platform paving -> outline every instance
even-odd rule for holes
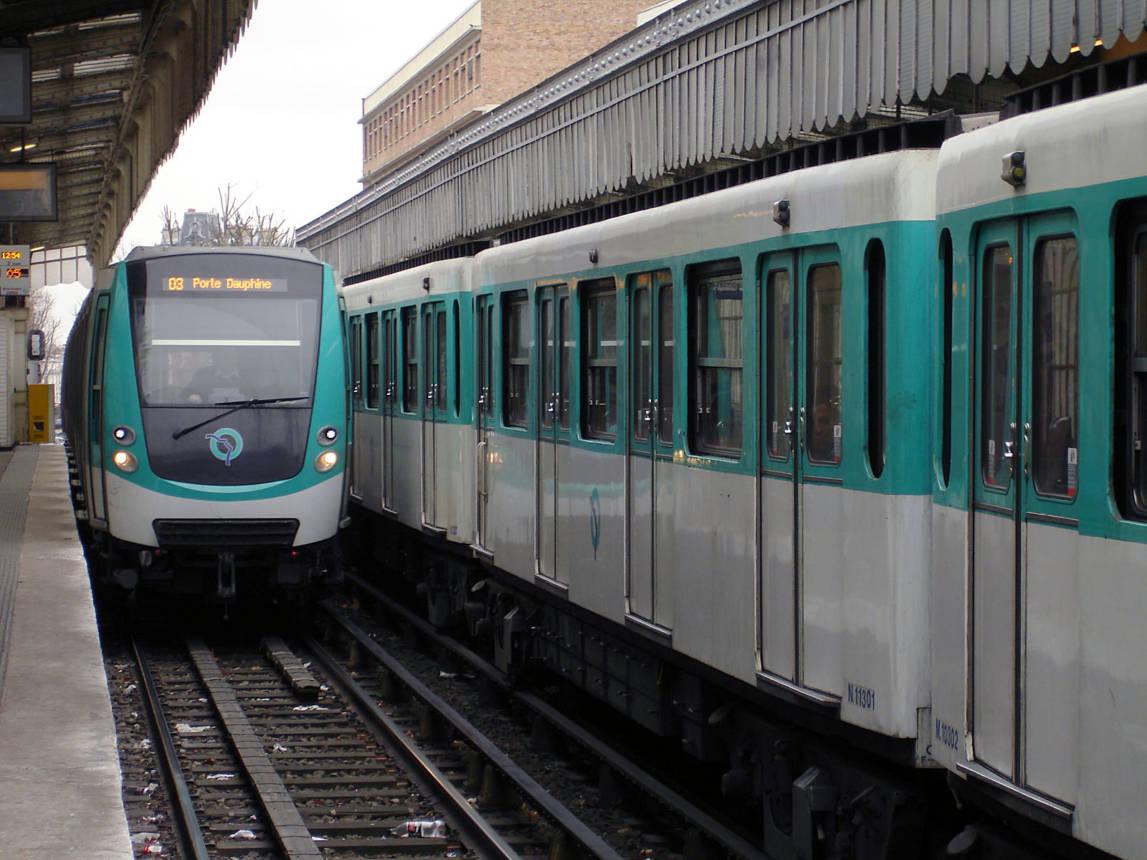
[[[124,811],[115,732],[87,573],[71,513],[65,452],[61,446],[17,447],[0,479],[0,599],[3,625],[0,639],[7,639],[7,669],[0,687],[0,856],[33,860],[74,857],[95,860],[131,858],[132,852]]]

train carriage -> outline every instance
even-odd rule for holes
[[[929,522],[927,363],[911,357],[928,348],[931,260],[915,250],[931,240],[934,150],[883,155],[787,174],[668,207],[485,252],[478,257],[479,304],[495,309],[501,324],[493,327],[494,377],[484,544],[498,567],[749,684],[840,713],[841,719],[897,738],[915,738],[927,701],[927,535]]]
[[[332,271],[304,250],[197,248],[138,248],[124,261],[101,272],[75,323],[66,348],[62,397],[66,432],[81,485],[76,501],[97,579],[133,588],[141,582],[177,591],[201,591],[231,598],[244,578],[260,576],[274,585],[300,585],[329,570],[345,501],[343,458],[347,427],[346,359],[339,302]]]
[[[407,526],[467,547],[473,542],[475,453],[473,353],[469,346],[472,328],[471,259],[434,263],[386,277],[364,281],[344,289],[349,325],[355,443],[350,491],[352,500],[375,513],[385,515]]]
[[[932,545],[933,755],[966,780],[1026,814],[1121,857],[1144,856],[1141,801],[1147,764],[1142,740],[1147,703],[1147,638],[1141,618],[1147,590],[1142,574],[1147,533],[1141,438],[1145,419],[1142,356],[1147,353],[1147,168],[1142,141],[1147,122],[1147,87],[1139,87],[1017,117],[951,140],[942,149],[938,173],[937,226],[940,285],[936,333],[939,350],[934,381],[936,416]]]

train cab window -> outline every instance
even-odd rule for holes
[[[351,319],[350,324],[350,346],[352,370],[352,383],[353,401],[355,406],[361,406],[363,401],[362,383],[363,379],[362,354],[361,350],[362,342],[362,316]]]
[[[809,312],[808,329],[809,345],[807,376],[808,398],[807,449],[810,461],[835,465],[842,460],[842,383],[843,343],[841,273],[839,264],[813,266],[808,272],[808,292]]]
[[[870,468],[874,477],[880,478],[885,462],[884,437],[885,411],[885,351],[886,321],[885,298],[886,265],[883,245],[879,239],[873,239],[869,243],[866,255],[868,362],[868,384],[867,399],[868,421],[867,454]]]
[[[1131,519],[1147,520],[1147,204],[1142,203],[1121,213],[1119,221],[1116,268],[1117,275],[1116,308],[1115,463],[1116,494],[1122,516]]]
[[[1013,432],[1010,426],[1011,400],[1013,396],[1012,337],[1012,285],[1013,255],[1008,245],[997,245],[988,249],[983,256],[983,340],[982,373],[984,381],[982,416],[983,423],[981,461],[984,484],[997,488],[1007,488],[1011,478],[1010,450],[1014,444]]]
[[[402,410],[407,413],[413,413],[418,410],[419,402],[418,358],[417,343],[417,309],[413,307],[402,308],[403,387]]]
[[[379,407],[380,370],[379,318],[377,313],[371,313],[366,318],[367,372],[366,397],[366,407],[371,410]]]
[[[690,271],[690,440],[692,451],[738,457],[742,448],[743,406],[743,295],[740,265],[736,260]]]
[[[530,354],[532,347],[532,332],[528,301],[525,292],[515,292],[504,297],[502,306],[503,380],[503,420],[507,426],[526,427],[528,418],[528,389]]]
[[[1078,336],[1079,262],[1077,242],[1073,236],[1042,239],[1036,247],[1033,274],[1034,301],[1032,375],[1032,431],[1034,480],[1037,493],[1073,499],[1077,489],[1078,449]]]
[[[615,439],[617,423],[617,339],[616,290],[614,282],[611,278],[582,284],[579,289],[582,302],[582,433],[585,438],[604,439]]]

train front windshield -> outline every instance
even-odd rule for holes
[[[322,267],[316,264],[256,255],[230,254],[192,254],[130,263],[128,272],[133,336],[141,396],[145,406],[193,406],[252,399],[299,398],[283,406],[308,407],[314,388],[322,294]]]

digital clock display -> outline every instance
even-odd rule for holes
[[[168,293],[260,294],[265,293],[281,293],[289,291],[286,278],[270,278],[258,276],[210,276],[174,275],[163,278],[163,292]]]
[[[0,252],[0,260],[9,261],[13,260],[18,261],[23,259],[23,252],[17,250],[7,249]]]
[[[12,280],[21,279],[27,277],[27,271],[18,267],[5,267],[5,279]]]

